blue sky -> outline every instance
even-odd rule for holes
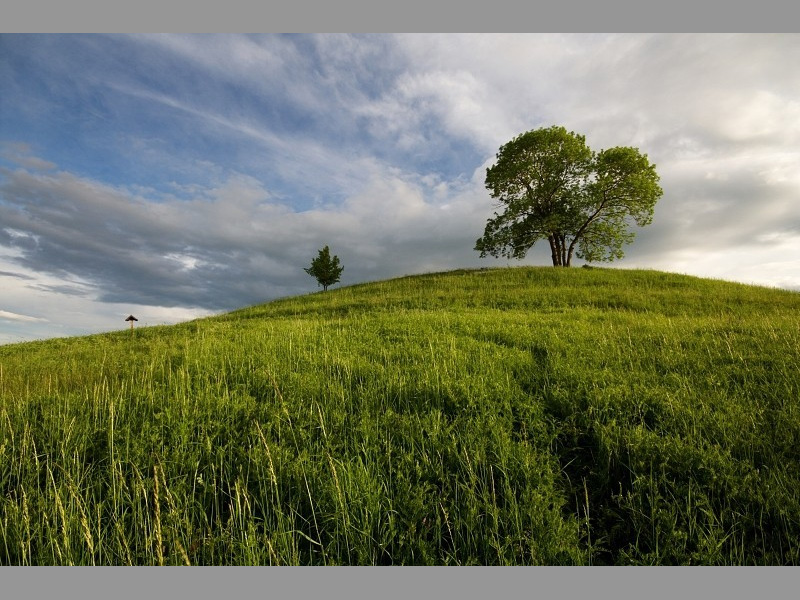
[[[653,268],[800,290],[800,71],[800,35],[456,35],[0,35],[0,49],[0,343],[119,329],[130,312],[144,324],[169,323],[318,289],[303,269],[325,243],[344,263],[343,284],[435,270],[510,263],[480,258],[473,248],[495,206],[482,183],[498,147],[522,131],[558,124],[585,135],[591,148],[635,145],[656,164],[664,191],[651,226],[641,229],[617,266]],[[522,264],[549,264],[549,248],[536,246]]]

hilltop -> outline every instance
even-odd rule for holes
[[[179,325],[2,346],[0,354],[0,564],[800,564],[800,373],[800,293],[651,271],[531,267],[427,274],[352,286],[277,301]]]

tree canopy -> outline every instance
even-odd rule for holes
[[[304,269],[307,274],[314,276],[320,284],[326,292],[329,285],[339,282],[343,267],[340,266],[340,262],[338,256],[331,257],[329,247],[326,245],[323,249],[319,250],[317,258],[313,259],[310,267]]]
[[[586,144],[585,137],[555,126],[529,131],[518,136],[499,148],[496,163],[488,169],[485,184],[503,212],[496,212],[487,222],[483,237],[477,240],[475,248],[483,257],[488,255],[522,259],[537,240],[548,239],[554,266],[570,266],[573,254],[588,261],[611,261],[624,255],[622,247],[633,240],[634,234],[630,229],[631,221],[642,227],[651,222],[655,204],[663,192],[658,183],[659,177],[646,155],[631,147],[616,147],[594,153]]]

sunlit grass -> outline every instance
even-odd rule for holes
[[[800,294],[655,272],[599,269],[520,268],[433,274],[349,287],[271,303],[181,325],[0,347],[0,564],[800,564],[800,373]]]

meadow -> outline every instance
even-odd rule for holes
[[[0,346],[0,565],[577,565],[606,564],[799,565],[800,547],[800,294],[654,271],[527,267],[428,274],[346,287],[277,301],[179,325]]]

